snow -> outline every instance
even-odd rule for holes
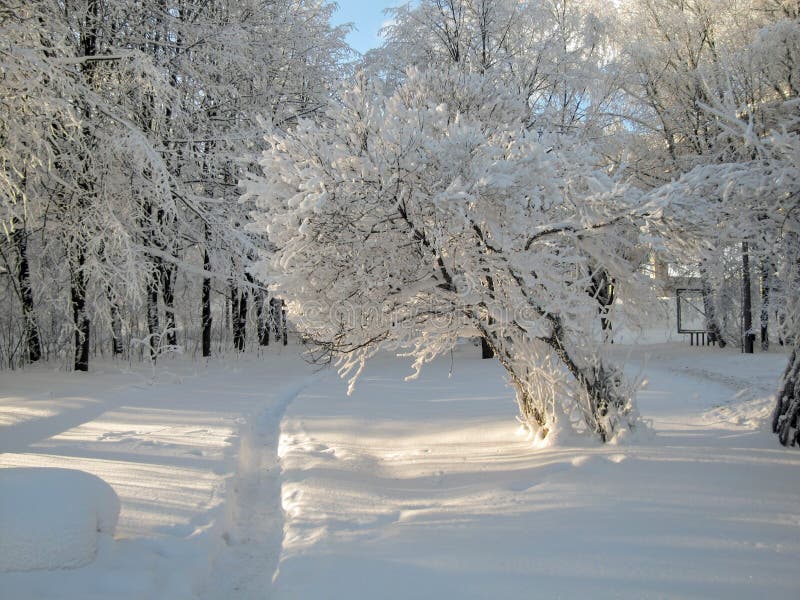
[[[21,501],[6,479],[15,477],[60,514],[71,511],[68,494],[96,503],[103,479],[119,497],[121,509],[115,534],[96,536],[96,558],[78,568],[0,573],[3,596],[25,598],[200,598],[461,598],[513,597],[682,598],[794,597],[800,537],[800,513],[796,504],[800,451],[780,447],[767,426],[772,393],[786,359],[781,353],[746,355],[669,341],[632,350],[617,343],[608,352],[624,364],[629,376],[641,375],[640,410],[655,432],[619,446],[564,438],[552,447],[536,450],[514,419],[514,395],[496,361],[480,361],[477,348],[462,345],[451,358],[434,361],[415,381],[403,381],[410,371],[407,360],[382,355],[370,362],[351,396],[332,370],[317,370],[301,361],[294,346],[260,355],[195,364],[184,358],[162,361],[155,370],[106,363],[88,376],[36,368],[4,375],[0,403],[2,502]],[[55,515],[38,532],[77,521]],[[3,524],[0,540],[20,539]],[[36,467],[44,482],[16,469]],[[58,485],[59,492],[41,493],[44,485]]]
[[[800,464],[797,452],[779,449],[764,425],[764,405],[771,387],[763,390],[762,381],[776,381],[784,358],[779,355],[748,357],[674,344],[650,347],[645,389],[640,394],[641,410],[658,434],[650,440],[627,446],[565,445],[535,452],[508,416],[513,409],[510,392],[498,385],[502,371],[493,361],[455,360],[453,377],[448,377],[449,361],[442,361],[411,383],[402,383],[403,368],[392,360],[372,366],[349,399],[332,385],[308,389],[291,404],[283,423],[282,454],[286,531],[275,589],[277,598],[444,598],[530,597],[534,588],[538,597],[661,598],[714,598],[791,597],[796,576],[796,553],[800,548],[800,515],[792,499],[800,489],[794,473]],[[735,385],[720,384],[699,371],[723,378],[736,377],[757,382],[738,399]],[[628,361],[631,374],[638,372],[647,351]]]
[[[0,470],[0,489],[4,490],[0,498],[0,571],[71,568],[85,565],[93,559],[97,549],[98,534],[113,535],[119,513],[119,499],[111,487],[101,479],[85,472],[68,469],[46,469],[9,468]]]
[[[186,359],[162,359],[154,371],[151,367],[109,362],[98,364],[91,374],[64,373],[42,365],[3,375],[0,391],[0,467],[53,468],[78,469],[106,480],[120,498],[121,509],[114,539],[101,535],[95,560],[80,569],[0,573],[0,595],[17,598],[60,599],[194,598],[218,576],[212,565],[239,541],[234,496],[239,483],[253,477],[252,466],[240,451],[255,418],[262,415],[276,432],[282,408],[291,396],[291,387],[313,377],[312,368],[297,357],[297,350],[291,348],[275,350],[268,356],[193,363]]]

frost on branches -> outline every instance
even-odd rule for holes
[[[409,72],[407,81],[387,98],[362,81],[329,110],[323,125],[304,120],[289,134],[274,135],[261,161],[264,176],[250,182],[245,198],[255,202],[254,229],[265,233],[277,249],[264,269],[286,299],[299,327],[340,360],[341,373],[356,378],[367,359],[383,348],[407,348],[416,369],[452,348],[460,336],[479,335],[486,339],[510,377],[524,422],[540,439],[566,428],[592,433],[605,441],[633,427],[637,420],[632,391],[619,369],[601,358],[601,312],[593,279],[601,271],[622,287],[636,285],[635,261],[637,194],[616,184],[595,166],[588,150],[569,149],[568,139],[546,139],[525,129],[526,102],[499,89],[483,76],[441,71]]]
[[[760,133],[751,122],[743,122],[736,109],[718,110],[716,114],[725,124],[727,133],[753,158],[745,161],[697,166],[673,183],[661,187],[648,194],[649,206],[663,206],[662,222],[685,235],[682,243],[693,253],[710,252],[700,242],[712,236],[723,243],[732,244],[756,240],[764,244],[776,271],[776,279],[783,284],[772,290],[770,301],[782,317],[775,326],[779,337],[792,345],[789,361],[779,386],[771,427],[783,445],[796,445],[800,440],[800,298],[797,291],[800,287],[800,122],[797,110],[800,105],[796,99],[774,104],[776,114],[788,115],[779,124],[780,128]]]

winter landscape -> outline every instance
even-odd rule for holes
[[[671,598],[796,598],[800,527],[800,7],[795,0],[419,0],[406,4],[312,0],[45,0],[0,2],[0,597],[10,599]]]

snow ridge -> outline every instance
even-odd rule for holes
[[[281,469],[277,450],[280,433],[281,420],[288,406],[304,389],[325,377],[329,373],[321,372],[279,390],[261,410],[241,423],[236,471],[226,484],[227,493],[220,537],[222,543],[212,562],[207,578],[200,590],[199,597],[205,600],[238,598],[245,599],[256,598],[263,599],[272,585],[273,574],[277,567],[283,539],[284,514],[281,504]]]

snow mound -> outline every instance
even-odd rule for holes
[[[82,566],[92,561],[96,553],[99,533],[112,535],[116,526],[120,509],[119,499],[108,483],[90,473],[70,469],[48,468],[0,468],[0,565],[0,571],[73,568]]]

